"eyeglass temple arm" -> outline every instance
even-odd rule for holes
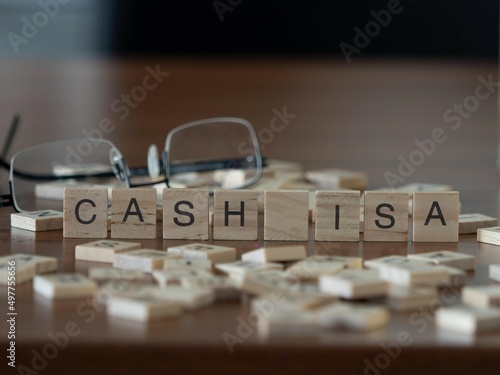
[[[12,145],[15,134],[20,123],[21,118],[19,114],[15,114],[12,120],[7,137],[2,148],[2,150],[0,154],[0,157],[3,159],[7,158],[8,153],[11,146]]]

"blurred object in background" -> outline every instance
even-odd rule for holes
[[[0,45],[0,57],[15,56],[26,57],[43,56],[75,56],[104,53],[109,50],[111,42],[111,29],[110,16],[114,1],[84,0],[0,0],[0,34],[2,38]]]

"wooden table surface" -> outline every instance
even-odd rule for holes
[[[29,61],[4,60],[0,62],[0,140],[5,137],[11,116],[16,112],[22,113],[23,122],[12,147],[12,152],[46,141],[82,136],[82,131],[97,129],[101,119],[110,118],[116,127],[108,136],[122,151],[130,165],[144,164],[149,143],[163,146],[168,130],[189,121],[216,116],[236,116],[248,119],[260,135],[266,157],[300,162],[306,170],[331,167],[365,171],[369,176],[369,189],[387,186],[385,172],[397,172],[401,157],[407,159],[416,146],[416,141],[430,137],[435,128],[442,128],[447,137],[403,183],[422,182],[449,184],[460,192],[463,213],[479,212],[498,217],[497,122],[497,87],[492,85],[490,97],[474,100],[477,86],[489,78],[496,82],[497,62],[423,61],[368,61],[350,64],[328,60],[236,60],[151,58],[146,60],[89,60]],[[497,374],[500,349],[500,332],[464,338],[435,330],[433,316],[423,309],[414,314],[393,314],[388,329],[366,334],[321,330],[314,332],[260,336],[251,328],[231,354],[223,340],[225,332],[237,335],[238,324],[249,317],[248,305],[236,303],[221,303],[172,321],[143,324],[108,318],[100,305],[93,306],[84,300],[52,302],[34,294],[31,283],[17,286],[17,363],[34,370],[20,373],[87,374],[91,371],[114,374],[157,373],[296,373],[330,372],[337,374],[419,374],[425,372]],[[500,247],[476,243],[475,235],[462,235],[458,244],[387,243],[361,242],[352,243],[314,242],[311,223],[308,253],[359,256],[367,259],[394,254],[405,254],[447,249],[475,255],[478,263],[476,272],[469,274],[468,284],[488,284],[487,264],[500,262]],[[1,208],[0,213],[0,255],[18,252],[54,256],[59,259],[59,272],[86,272],[94,263],[74,260],[74,246],[88,240],[62,239],[62,231],[35,233],[9,227],[10,208]],[[149,67],[170,74],[126,115],[116,112],[116,101],[142,83]],[[80,332],[62,349],[50,353],[50,334],[62,333],[69,322],[74,322]],[[478,104],[465,113],[459,127],[447,117],[448,111],[464,101]],[[270,123],[276,111],[294,114],[284,129],[269,136]],[[255,242],[218,240],[216,244],[236,246],[239,254],[256,247]],[[184,241],[142,240],[144,247],[162,249]],[[6,303],[1,302],[0,340],[6,349]],[[393,344],[404,331],[411,337],[411,344],[398,350]],[[35,356],[44,350],[53,358],[45,362]],[[0,193],[8,191],[5,173],[1,178]],[[458,295],[442,295],[451,303],[459,303]],[[0,287],[2,301],[6,301],[6,287]],[[7,367],[7,359],[2,355],[1,371]],[[393,348],[391,358],[383,347]],[[264,243],[261,229],[258,243]]]

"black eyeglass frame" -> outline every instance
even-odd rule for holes
[[[0,167],[9,170],[9,194],[0,195],[0,207],[12,206],[18,212],[23,212],[16,200],[12,183],[14,176],[33,180],[48,181],[59,181],[89,178],[110,178],[114,177],[121,181],[124,181],[127,188],[145,187],[165,183],[168,188],[172,188],[169,183],[170,177],[176,174],[190,172],[202,172],[229,169],[243,169],[253,163],[257,171],[254,177],[236,189],[244,189],[256,183],[262,177],[262,171],[265,161],[262,157],[257,136],[251,124],[246,120],[234,117],[219,117],[195,121],[176,127],[167,134],[164,150],[158,162],[160,173],[163,177],[150,182],[138,183],[131,183],[131,178],[138,176],[148,176],[150,167],[139,167],[129,168],[123,156],[112,142],[102,139],[98,141],[107,143],[113,153],[110,157],[112,171],[87,174],[57,175],[40,174],[36,175],[12,169],[11,164],[0,157]],[[225,160],[216,160],[168,166],[172,137],[178,132],[191,127],[218,122],[236,123],[245,126],[249,133],[254,147],[255,157],[248,158]],[[20,150],[12,156],[11,161],[19,154],[31,148]],[[81,139],[75,139],[67,141],[78,141]],[[15,122],[20,122],[17,117]]]

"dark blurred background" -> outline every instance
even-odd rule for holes
[[[354,46],[355,26],[364,31],[367,24],[375,19],[371,11],[379,12],[392,6],[401,11],[392,15],[390,23],[379,31],[362,50],[364,58],[383,56],[396,57],[434,57],[495,58],[498,54],[498,32],[499,0],[468,1],[462,0],[439,0],[343,1],[319,0],[312,2],[288,0],[215,0],[193,1],[129,0],[0,0],[0,52],[2,56],[91,55],[145,55],[164,54],[187,55],[262,55],[274,57],[281,56],[342,56],[341,42]],[[33,21],[33,16],[45,7],[57,12],[57,17],[52,17],[49,10],[49,22],[38,30],[36,40],[20,44],[17,53],[12,46],[13,33],[21,36],[25,20]],[[353,62],[357,54],[352,54]]]

